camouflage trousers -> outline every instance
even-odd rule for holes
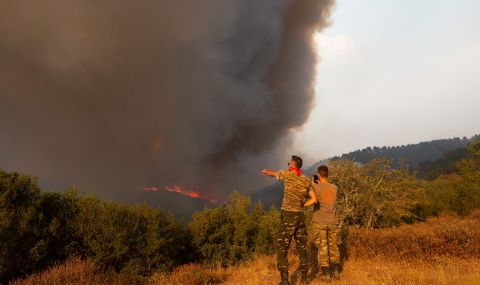
[[[308,261],[306,247],[306,232],[305,217],[303,212],[299,212],[283,211],[282,209],[280,226],[277,238],[277,267],[280,271],[284,270],[288,270],[289,265],[287,256],[292,237],[295,239],[296,246],[300,257],[300,262],[299,271],[306,271]]]
[[[315,245],[318,249],[318,258],[319,266],[323,267],[327,267],[333,264],[340,264],[339,237],[339,230],[337,226],[333,225],[323,225],[314,223],[312,224],[313,232],[313,241]]]

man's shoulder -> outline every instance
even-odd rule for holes
[[[279,180],[283,180],[288,176],[289,172],[288,170],[281,170],[277,171],[276,179],[277,178]]]
[[[331,185],[329,186],[337,190],[338,190],[338,189],[337,185],[336,185],[332,183],[328,183]]]
[[[283,179],[287,178],[292,182],[296,184],[308,185],[311,184],[311,179],[303,174],[299,175],[298,176],[295,172],[288,170],[282,170],[278,171],[278,177],[285,178]]]
[[[302,179],[302,180],[308,183],[312,182],[311,181],[311,179],[307,176],[303,174],[299,177]]]
[[[279,169],[278,174],[285,177],[296,178],[298,181],[298,179],[303,180],[303,176],[304,177],[307,179],[304,174],[299,175],[298,176],[296,172],[289,170],[280,170]]]
[[[332,188],[336,190],[338,190],[338,188],[335,184],[329,183],[315,183],[317,184],[313,184],[314,188],[321,190],[326,189],[332,189]]]
[[[328,184],[328,188],[332,189],[329,191],[335,191],[333,192],[338,193],[338,188],[335,184],[329,183]]]

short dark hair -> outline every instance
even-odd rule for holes
[[[327,178],[328,178],[329,172],[328,167],[324,165],[322,165],[317,168],[317,173],[320,177]]]
[[[300,169],[302,167],[303,163],[303,161],[301,157],[294,155],[291,157],[292,162],[293,160],[295,164],[296,169],[297,168]]]

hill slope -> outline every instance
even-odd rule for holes
[[[423,179],[429,180],[433,180],[442,175],[452,174],[457,171],[457,164],[460,160],[464,159],[468,159],[472,157],[471,153],[465,148],[460,148],[446,153],[441,157],[432,161],[431,160],[425,161],[419,163],[416,169],[417,177]]]
[[[478,135],[471,138],[464,137],[462,138],[455,137],[455,138],[435,140],[413,144],[398,146],[369,147],[331,158],[334,160],[337,159],[342,159],[353,160],[362,163],[367,163],[374,159],[381,158],[385,158],[389,159],[394,167],[398,167],[402,162],[407,165],[412,169],[415,169],[421,162],[428,161],[433,161],[442,157],[445,153],[466,147],[468,143],[479,136]]]

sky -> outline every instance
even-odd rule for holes
[[[307,122],[302,128],[295,131],[293,148],[311,162],[370,146],[390,146],[410,144],[436,139],[469,136],[480,133],[480,16],[480,1],[468,0],[453,1],[441,0],[422,1],[406,0],[338,0],[332,19],[331,27],[315,35],[315,42],[320,59],[316,71],[316,104]]]

